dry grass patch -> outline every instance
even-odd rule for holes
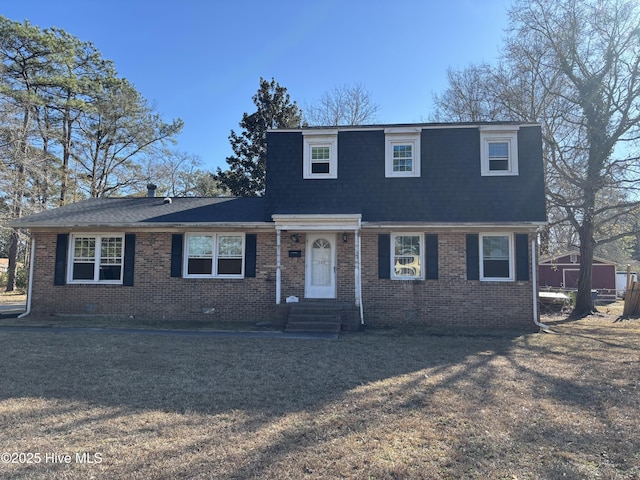
[[[0,464],[1,478],[111,478],[115,479],[228,478],[326,479],[331,478],[506,478],[594,478],[625,479],[640,478],[640,447],[637,437],[640,415],[640,320],[614,322],[615,317],[596,316],[574,322],[548,319],[556,333],[501,336],[442,336],[368,333],[342,335],[338,341],[197,337],[23,333],[0,333],[0,423],[11,427],[0,430],[0,451],[67,454],[100,453],[101,463],[39,464]]]
[[[0,305],[26,304],[27,295],[23,292],[17,291],[12,292],[0,292]]]
[[[241,322],[233,322],[214,320],[164,320],[142,319],[124,315],[36,315],[32,314],[23,318],[10,317],[6,318],[0,318],[0,327],[75,328],[117,329],[154,330],[176,330],[211,331],[215,332],[224,331],[248,332],[267,331],[282,331],[282,326],[270,323],[261,323],[253,321]]]

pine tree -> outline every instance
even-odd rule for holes
[[[279,128],[295,128],[300,126],[302,117],[296,102],[292,102],[286,88],[281,86],[272,78],[270,82],[261,77],[259,90],[252,98],[257,109],[253,114],[244,113],[240,125],[243,130],[241,134],[237,134],[232,130],[229,138],[234,154],[226,159],[229,168],[223,172],[219,167],[216,173],[216,178],[225,189],[235,196],[259,196],[264,194],[266,165],[266,133],[268,129]]]

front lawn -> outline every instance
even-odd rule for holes
[[[0,477],[5,479],[96,478],[125,479],[222,478],[308,479],[361,478],[369,479],[452,478],[530,479],[549,478],[588,479],[640,479],[640,320],[615,321],[615,315],[600,315],[573,322],[550,318],[555,334],[465,336],[375,331],[340,335],[338,340],[304,340],[16,332],[0,333],[0,453]]]

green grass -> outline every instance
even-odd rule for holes
[[[536,479],[540,478],[627,479],[640,478],[640,444],[636,438],[640,420],[640,320],[617,321],[609,314],[571,322],[551,320],[556,334],[462,336],[393,332],[369,332],[343,335],[337,340],[305,340],[45,333],[0,333],[0,380],[0,452],[40,453],[40,464],[0,464],[0,479],[106,478],[121,479],[223,478],[227,479],[448,478]],[[77,464],[75,453],[100,454],[101,464]],[[73,456],[71,465],[44,462],[46,453]]]

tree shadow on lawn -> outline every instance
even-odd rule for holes
[[[231,409],[284,413],[321,405],[342,396],[345,392],[370,383],[426,369],[441,368],[465,364],[465,360],[481,351],[507,352],[513,339],[509,337],[457,337],[354,334],[344,335],[337,341],[325,340],[258,339],[230,338],[16,333],[4,334],[6,348],[0,355],[2,370],[2,386],[0,398],[33,397],[55,398],[139,409],[217,414]]]
[[[178,458],[191,452],[208,452],[207,472],[229,478],[251,478],[291,470],[291,479],[306,476],[327,477],[343,475],[348,462],[353,476],[406,477],[421,472],[422,478],[447,474],[464,475],[509,470],[504,465],[492,466],[490,459],[500,455],[519,456],[507,442],[496,441],[487,431],[493,426],[515,437],[536,407],[525,385],[535,385],[542,398],[551,398],[553,402],[583,406],[583,398],[592,398],[589,385],[539,372],[527,355],[546,355],[546,347],[525,348],[513,361],[513,349],[522,348],[522,336],[422,336],[362,334],[344,335],[337,341],[310,341],[251,339],[90,335],[2,334],[6,348],[0,355],[0,401],[23,398],[40,398],[66,402],[47,411],[35,410],[19,415],[19,422],[36,424],[54,416],[61,420],[46,433],[59,436],[76,429],[100,430],[101,423],[122,416],[139,416],[151,411],[164,412],[178,423],[188,423],[195,414],[207,436],[162,444],[146,455],[132,455],[133,463],[123,470],[122,478],[165,455]],[[163,466],[163,474],[197,477],[203,467],[173,462]],[[109,407],[104,419],[92,414],[69,416],[69,404]],[[396,462],[387,462],[380,452],[399,441],[407,442],[388,454],[399,456]],[[243,452],[229,452],[231,442],[239,445]],[[162,432],[177,426],[155,426]],[[518,441],[528,446],[531,441],[524,436]],[[548,423],[539,418],[542,428],[549,430]],[[132,423],[131,430],[144,428]],[[565,431],[555,432],[562,439]],[[444,459],[436,461],[438,451]]]
[[[528,442],[532,447],[531,454],[538,455],[540,463],[546,466],[548,473],[544,478],[640,478],[640,451],[635,433],[640,415],[640,373],[637,368],[640,359],[639,330],[633,325],[627,327],[611,324],[611,319],[604,316],[595,316],[578,324],[560,324],[552,342],[536,343],[533,336],[525,340],[527,355],[536,360],[527,362],[523,355],[513,354],[507,357],[513,368],[529,379],[531,398],[535,406],[518,436],[513,439],[515,443]]]

